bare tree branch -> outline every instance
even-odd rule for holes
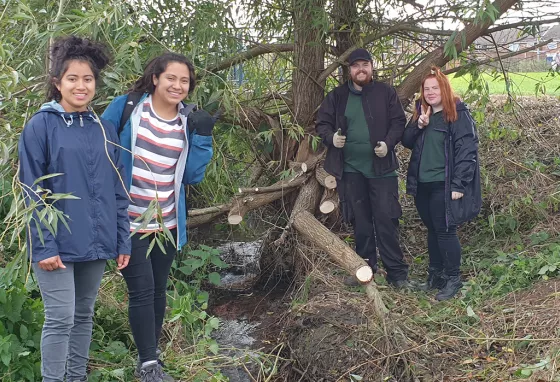
[[[487,59],[479,61],[475,60],[468,64],[460,66],[445,70],[442,72],[447,75],[458,72],[459,71],[467,66],[474,65],[482,65],[487,64],[498,61],[498,57],[492,57]],[[553,41],[553,39],[549,39],[533,46],[528,48],[523,49],[516,52],[509,53],[501,56],[502,60],[532,51],[536,48],[543,46]]]
[[[217,72],[226,69],[230,68],[232,66],[251,59],[261,55],[269,53],[283,52],[294,51],[294,44],[260,44],[246,51],[225,60],[216,65],[208,67],[206,70],[209,72]]]
[[[322,71],[317,80],[319,82],[326,80],[332,72],[333,72],[341,65],[345,62],[351,53],[353,51],[360,46],[368,44],[379,39],[404,30],[412,26],[408,23],[404,24],[398,24],[393,26],[388,29],[381,32],[371,34],[363,38],[361,45],[356,44],[348,49],[343,53],[332,63],[326,68]]]
[[[534,20],[526,20],[515,23],[498,25],[498,26],[488,29],[487,32],[489,34],[504,30],[522,27],[529,26],[529,25],[534,26],[538,26],[551,23],[560,22],[560,17],[556,17],[558,18],[553,19],[532,21]]]
[[[424,60],[416,67],[412,71],[401,84],[397,88],[400,100],[405,108],[410,102],[410,97],[415,93],[420,85],[422,78],[432,65],[442,67],[453,58],[445,54],[443,45],[428,54]],[[453,43],[458,54],[472,44],[477,38],[486,33],[493,21],[487,16],[483,21],[479,20],[475,22],[466,25],[464,29],[454,37]],[[497,11],[496,19],[517,3],[519,0],[495,0],[492,4]]]

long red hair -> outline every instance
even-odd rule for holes
[[[456,107],[457,102],[459,102],[460,98],[456,96],[451,87],[450,82],[446,75],[441,72],[440,68],[432,65],[430,73],[424,76],[422,80],[420,92],[420,97],[417,101],[416,106],[414,110],[413,119],[417,120],[422,112],[422,109],[427,110],[430,106],[426,101],[424,94],[424,87],[426,79],[435,78],[439,85],[441,94],[444,120],[448,122],[455,122],[458,118]]]

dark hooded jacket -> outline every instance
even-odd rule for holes
[[[391,86],[381,82],[374,81],[362,87],[362,103],[370,136],[371,146],[376,147],[378,141],[383,141],[387,144],[388,154],[382,158],[376,156],[372,157],[374,174],[381,177],[399,168],[399,164],[394,149],[401,139],[406,122],[406,118],[401,104],[395,89]],[[324,165],[325,171],[341,180],[343,175],[344,163],[343,150],[333,146],[333,135],[341,128],[342,135],[346,135],[348,128],[345,113],[350,90],[348,84],[344,83],[328,93],[319,110],[317,116],[316,130],[327,148],[327,152]]]
[[[99,120],[90,112],[68,113],[57,103],[53,101],[44,105],[29,121],[24,128],[19,141],[19,177],[24,186],[25,201],[28,206],[33,199],[38,201],[38,195],[28,190],[47,189],[56,194],[71,194],[74,198],[54,201],[53,205],[67,216],[67,228],[60,220],[55,224],[56,236],[43,224],[34,212],[35,221],[30,222],[28,236],[28,252],[33,263],[58,255],[63,262],[82,262],[100,259],[114,259],[120,254],[130,254],[130,228],[127,210],[129,202],[122,180],[127,181],[121,159],[121,151],[115,127],[106,120]],[[39,200],[37,210],[40,215],[43,205]],[[50,174],[59,175],[43,178]]]
[[[470,220],[477,216],[480,212],[482,203],[478,147],[478,138],[475,123],[466,105],[458,101],[456,105],[458,116],[457,121],[447,124],[444,131],[445,135],[445,201],[447,226],[460,224]],[[416,197],[420,164],[423,149],[425,129],[418,129],[418,121],[411,119],[406,128],[402,140],[402,145],[412,150],[407,177],[407,193]],[[452,200],[450,195],[453,191],[462,193],[463,197],[457,200]]]

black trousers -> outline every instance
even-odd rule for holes
[[[369,260],[370,265],[377,266],[377,247],[389,281],[407,280],[408,275],[408,267],[399,244],[399,218],[402,214],[402,210],[398,200],[398,177],[392,177],[369,179],[365,177],[360,173],[343,173],[346,202],[353,211],[353,223],[357,255]]]
[[[163,253],[156,243],[147,257],[148,248],[155,235],[153,234],[141,240],[142,234],[138,233],[131,237],[131,257],[128,266],[121,271],[128,286],[129,300],[129,320],[131,329],[141,362],[156,360],[157,344],[161,333],[166,307],[166,295],[167,281],[171,266],[176,254],[176,250],[173,244],[168,241],[164,246],[167,253]],[[176,229],[171,231],[176,241]]]
[[[460,274],[461,254],[461,248],[457,233],[457,226],[453,225],[447,226],[446,222],[445,199],[445,186],[444,182],[440,182],[420,183],[419,181],[415,201],[418,212],[424,224],[428,230],[429,267],[437,269],[443,269],[448,276],[456,276]]]

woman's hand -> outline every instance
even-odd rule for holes
[[[422,113],[419,117],[418,122],[418,126],[421,130],[422,129],[429,124],[429,118],[431,114],[431,107],[427,107],[426,110],[423,105],[422,108]]]
[[[117,262],[117,269],[120,270],[121,270],[127,267],[128,264],[130,259],[130,255],[120,254],[116,260]]]
[[[66,267],[62,262],[60,258],[61,257],[57,255],[43,260],[38,263],[39,267],[44,270],[48,271],[52,271],[58,269],[58,268],[65,269]]]
[[[453,191],[452,194],[452,200],[456,200],[460,199],[465,195],[462,193]]]

